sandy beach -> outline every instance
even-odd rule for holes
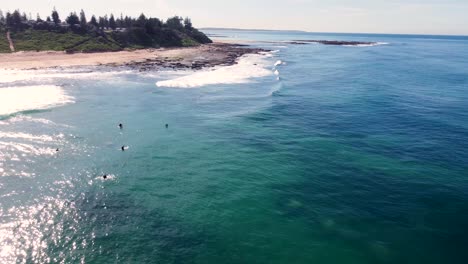
[[[33,52],[18,52],[14,53],[0,54],[0,69],[16,69],[20,70],[29,69],[38,69],[58,67],[91,66],[103,65],[114,66],[130,66],[137,67],[143,70],[147,69],[162,68],[189,68],[196,69],[220,65],[230,65],[234,64],[237,58],[245,54],[252,53],[257,53],[264,50],[250,48],[240,45],[225,43],[215,43],[194,47],[180,48],[144,49],[140,50],[96,53],[82,53],[68,54],[64,52],[53,51]]]

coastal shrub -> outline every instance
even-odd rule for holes
[[[172,46],[181,47],[183,46],[182,39],[175,31],[168,29],[163,29],[161,33],[161,36],[159,40],[160,46],[165,47],[170,47]]]
[[[67,52],[94,52],[113,51],[118,51],[122,49],[120,46],[108,40],[101,36],[90,39],[82,44],[81,44],[70,49],[67,49]]]
[[[203,33],[196,29],[192,29],[188,34],[189,36],[197,41],[202,44],[205,44],[212,43],[212,40]]]
[[[21,32],[12,32],[11,37],[15,45],[16,50],[34,51],[39,50],[49,50],[62,51],[69,47],[74,45],[93,36],[85,35],[75,34],[71,32],[62,33],[40,30],[28,30]]]
[[[200,43],[196,41],[191,38],[184,38],[182,41],[182,46],[187,47],[196,46],[200,45]]]
[[[131,44],[137,44],[148,47],[152,47],[153,45],[153,40],[149,34],[147,34],[146,30],[143,28],[137,27],[139,28],[132,28],[128,31],[129,33],[129,39]]]
[[[183,19],[181,17],[175,16],[174,17],[167,19],[166,24],[169,29],[177,30],[178,31],[182,31],[184,30],[184,26],[182,23]]]
[[[130,43],[129,35],[128,34],[123,32],[114,31],[109,34],[112,39],[118,43],[123,46],[128,46]]]
[[[6,35],[6,31],[4,30],[0,30],[0,53],[9,53],[10,51],[9,44]]]

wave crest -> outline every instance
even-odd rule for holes
[[[214,69],[211,69],[170,80],[160,81],[156,82],[157,87],[188,88],[200,87],[202,86],[220,84],[238,84],[251,82],[253,78],[257,78],[272,75],[272,71],[267,69],[267,61],[265,60],[266,56],[263,54],[251,54],[243,56],[239,59],[237,64],[230,66],[226,66]]]
[[[5,116],[20,112],[31,110],[39,110],[46,109],[74,102],[73,97],[66,95],[62,88],[60,86],[50,85],[39,85],[35,86],[18,86],[14,87],[0,88],[0,116]]]

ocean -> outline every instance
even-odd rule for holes
[[[200,71],[140,71],[124,68],[90,67],[26,71],[0,70],[0,263],[360,263],[468,263],[468,53],[468,37],[444,36],[346,34],[267,31],[207,30],[215,38],[232,40],[271,50],[262,54],[245,56],[235,65]],[[309,39],[371,41],[379,44],[358,46],[294,45],[287,41]]]

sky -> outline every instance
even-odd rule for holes
[[[294,0],[238,0],[234,1],[218,0],[115,0],[111,1],[107,0],[0,0],[0,9],[4,11],[18,9],[34,16],[39,12],[44,19],[55,6],[63,18],[72,11],[78,11],[83,8],[87,14],[89,19],[91,14],[101,15],[113,13],[115,15],[125,14],[136,16],[142,13],[163,19],[176,15],[190,17],[195,27],[212,27],[258,29],[300,30],[316,32],[371,33],[468,35],[468,0]]]

